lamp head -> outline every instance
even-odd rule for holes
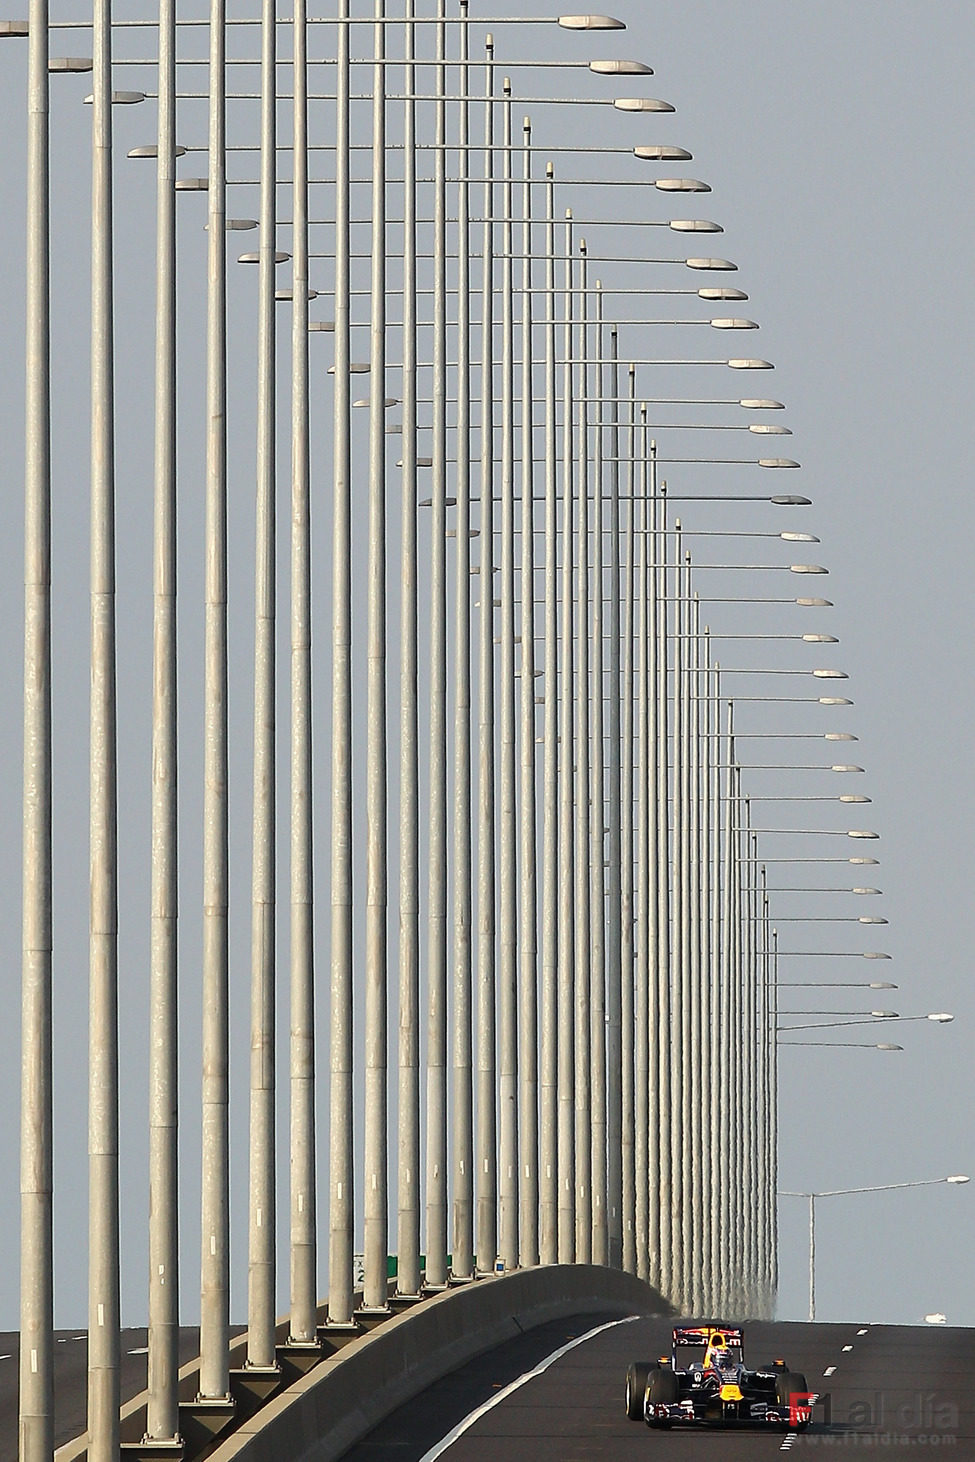
[[[112,94],[112,105],[134,105],[146,101],[146,93],[139,91],[115,90]],[[92,106],[94,101],[94,94],[89,94],[83,100],[85,105]]]
[[[561,27],[572,30],[592,31],[597,30],[620,30],[626,28],[625,22],[614,17],[605,15],[570,14],[558,17],[557,22]]]
[[[670,113],[675,112],[675,107],[664,100],[652,98],[613,98],[613,104],[616,109],[627,112]]]
[[[638,159],[649,161],[688,161],[692,159],[692,154],[683,148],[667,145],[645,145],[634,147],[633,152]]]
[[[697,270],[714,271],[737,271],[737,265],[731,261],[715,258],[687,258],[685,262],[686,267]]]
[[[710,185],[697,179],[687,178],[667,178],[654,180],[654,186],[659,190],[667,192],[683,192],[694,193],[711,191]],[[620,101],[616,101],[615,105],[620,106]]]
[[[672,230],[679,232],[689,232],[718,233],[724,231],[722,226],[710,220],[698,219],[677,219],[668,221],[668,227]]]
[[[156,144],[152,144],[131,148],[126,155],[130,158],[141,159],[149,158],[154,159],[158,157],[158,148]],[[180,157],[186,155],[186,147],[177,144],[173,150],[173,157]]]
[[[595,60],[588,63],[589,69],[596,74],[607,75],[653,75],[652,68],[641,62],[625,59],[612,59],[608,60]]]

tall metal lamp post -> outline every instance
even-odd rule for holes
[[[780,1191],[780,1196],[794,1196],[806,1198],[809,1204],[809,1321],[814,1321],[816,1317],[815,1300],[815,1200],[827,1197],[937,1185],[944,1183],[956,1185],[967,1184],[971,1179],[966,1175],[952,1175],[945,1178],[851,1188],[843,1190],[830,1190],[819,1192],[810,1192]]]

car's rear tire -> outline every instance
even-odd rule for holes
[[[629,1419],[638,1420],[643,1418],[645,1396],[651,1364],[646,1361],[634,1361],[628,1366],[626,1378],[625,1401],[626,1414]]]
[[[655,1367],[649,1371],[645,1396],[645,1407],[651,1405],[674,1405],[680,1401],[680,1389],[678,1377],[670,1367]],[[648,1426],[658,1429],[668,1429],[671,1424],[670,1420],[661,1420],[646,1418]]]

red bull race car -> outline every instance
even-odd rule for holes
[[[791,1371],[780,1358],[758,1370],[747,1369],[744,1361],[742,1328],[722,1325],[678,1326],[673,1329],[672,1353],[656,1362],[631,1362],[626,1377],[626,1414],[632,1420],[644,1420],[650,1428],[665,1429],[681,1423],[770,1425],[801,1431],[809,1424],[814,1397],[808,1392],[804,1375]]]

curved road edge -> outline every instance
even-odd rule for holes
[[[673,1310],[658,1292],[629,1274],[596,1266],[560,1265],[520,1271],[448,1290],[392,1319],[344,1348],[336,1358],[324,1361],[271,1401],[211,1454],[211,1462],[274,1462],[285,1456],[292,1462],[334,1462],[396,1408],[448,1373],[508,1339],[569,1314],[667,1315]]]

